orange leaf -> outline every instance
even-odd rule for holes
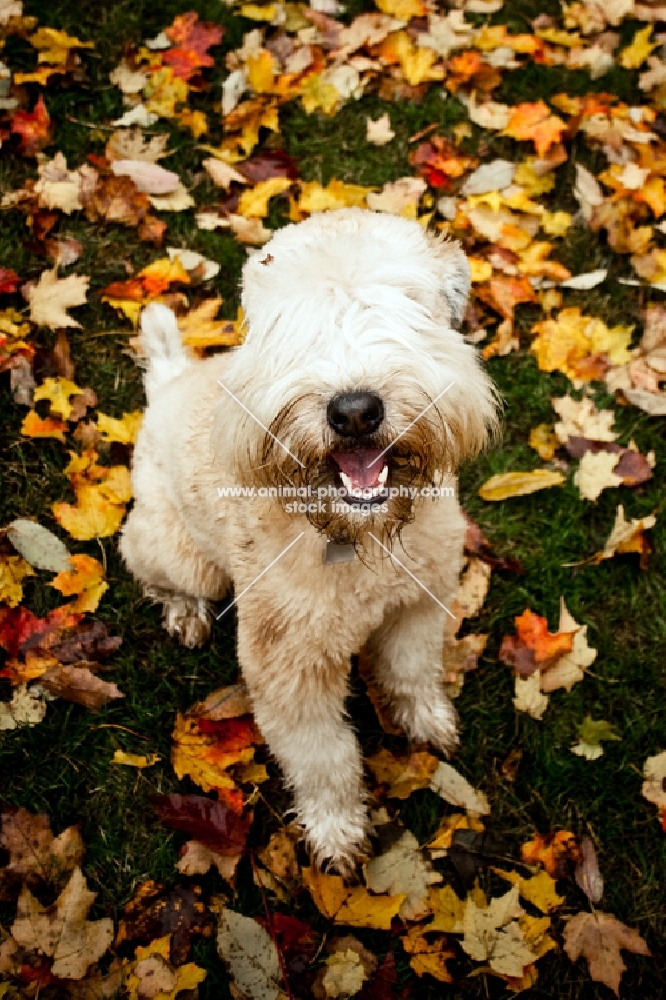
[[[583,861],[582,851],[577,839],[573,833],[566,831],[561,831],[543,835],[539,834],[521,847],[522,860],[529,864],[538,863],[542,864],[547,872],[554,878],[570,876],[575,868]]]
[[[64,434],[67,428],[66,424],[63,420],[51,417],[43,419],[39,417],[35,410],[31,410],[26,416],[23,421],[21,429],[21,433],[27,436],[38,438],[47,438],[52,437],[64,442],[65,438]]]
[[[537,153],[540,157],[544,157],[552,145],[558,142],[567,126],[561,118],[552,114],[544,101],[540,100],[534,103],[525,102],[514,107],[508,123],[502,134],[521,140],[530,140],[534,142]]]

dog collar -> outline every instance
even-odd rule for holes
[[[353,544],[349,543],[338,543],[327,539],[323,553],[323,562],[326,564],[336,564],[346,562],[352,560],[355,556],[355,548]]]

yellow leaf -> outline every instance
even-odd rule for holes
[[[208,121],[205,113],[199,110],[193,110],[186,108],[179,113],[178,120],[181,126],[189,129],[195,139],[198,139],[208,131]]]
[[[71,396],[81,394],[83,390],[68,379],[59,377],[53,378],[49,377],[34,391],[34,402],[47,399],[51,405],[51,413],[61,416],[64,420],[68,420],[73,407],[69,400]]]
[[[136,767],[140,769],[152,766],[161,760],[160,756],[153,752],[148,756],[129,753],[116,749],[111,763],[113,763]]]
[[[304,109],[308,115],[318,109],[329,115],[335,111],[341,99],[341,94],[332,84],[322,81],[321,74],[311,72],[305,80],[302,87],[301,97]]]
[[[302,183],[298,203],[298,207],[301,211],[309,213],[320,212],[347,207],[365,207],[367,195],[373,189],[349,184],[333,179],[326,188],[315,181]]]
[[[328,919],[334,919],[348,895],[349,890],[344,884],[342,876],[325,874],[315,867],[304,867],[302,871],[303,880],[311,895],[315,904],[321,913]]]
[[[28,40],[34,48],[40,51],[40,61],[57,62],[66,62],[69,50],[73,48],[81,48],[94,49],[94,42],[83,42],[77,38],[69,35],[64,31],[46,27],[40,27]]]
[[[544,101],[540,100],[534,103],[525,102],[516,106],[511,109],[511,116],[507,125],[501,133],[519,140],[530,140],[534,142],[537,153],[539,157],[545,156],[552,145],[559,142],[562,133],[566,128],[565,122],[557,116],[552,114]]]
[[[63,442],[65,441],[65,432],[67,428],[66,424],[60,419],[49,417],[43,419],[39,417],[35,410],[31,410],[24,418],[21,428],[21,433],[26,436],[38,438],[55,438]]]
[[[113,418],[98,411],[97,418],[97,425],[103,440],[109,442],[118,442],[124,444],[134,444],[143,419],[143,411],[137,410],[125,414],[119,419]]]
[[[282,193],[292,186],[292,181],[287,177],[274,177],[258,183],[255,187],[244,191],[239,200],[238,213],[246,218],[265,218],[268,213],[268,204],[271,198]]]
[[[21,601],[23,594],[21,581],[26,577],[35,575],[34,569],[19,555],[0,555],[0,601],[6,602],[11,607],[16,607]]]
[[[514,871],[507,871],[497,868],[492,868],[496,873],[514,885],[518,885],[520,896],[545,914],[561,906],[565,901],[565,897],[558,895],[555,889],[556,880],[545,870],[530,878],[526,878]]]
[[[412,19],[424,16],[427,12],[427,5],[420,0],[376,0],[376,5],[383,13],[402,21],[408,22]]]
[[[653,50],[658,47],[659,42],[650,40],[653,29],[653,25],[648,25],[637,32],[629,46],[622,50],[619,56],[619,61],[621,66],[626,69],[636,69],[644,63]]]
[[[489,261],[480,258],[470,257],[468,259],[471,271],[471,279],[472,283],[479,283],[487,281],[492,277],[493,269]]]
[[[439,764],[438,758],[424,751],[412,753],[409,757],[396,756],[384,748],[375,755],[367,759],[366,762],[378,783],[389,785],[388,794],[392,798],[407,799],[415,790],[429,787],[432,778]]]
[[[260,6],[252,3],[244,3],[240,9],[240,15],[251,20],[272,22],[277,14],[276,7],[272,4],[264,6]]]
[[[540,369],[546,371],[560,370],[570,378],[599,378],[606,370],[608,360],[614,365],[623,365],[632,360],[633,355],[629,348],[633,326],[619,326],[608,328],[602,320],[582,314],[580,308],[568,308],[561,311],[555,319],[546,319],[534,325],[532,332],[538,334],[531,346],[531,351],[537,358]],[[604,355],[607,360],[604,368]]]
[[[452,844],[454,835],[458,830],[472,830],[483,833],[484,829],[482,821],[476,816],[459,813],[455,813],[446,817],[441,823],[432,840],[426,846],[434,858],[443,857]]]
[[[250,55],[247,60],[247,67],[248,81],[251,88],[257,93],[269,93],[273,88],[275,77],[275,72],[276,66],[274,56],[267,49],[262,49],[255,54]]]
[[[146,99],[145,106],[147,110],[161,117],[173,118],[177,115],[176,105],[184,104],[188,95],[188,86],[184,79],[174,78],[172,67],[162,67],[150,77],[144,91]]]
[[[391,36],[390,41],[392,51],[398,59],[405,79],[410,86],[417,86],[423,82],[440,80],[444,79],[445,70],[442,64],[436,65],[439,56],[434,49],[421,47],[414,44],[406,32],[400,31]]]
[[[378,929],[383,930],[390,930],[392,920],[398,913],[403,902],[407,897],[408,893],[400,893],[392,896],[378,895],[372,895],[363,885],[349,890],[347,897],[335,916],[335,922],[352,926]]]
[[[102,296],[102,301],[107,303],[124,315],[130,320],[135,328],[138,326],[140,315],[144,307],[144,303],[140,301],[136,301],[112,298],[107,296]]]
[[[410,928],[407,934],[401,938],[401,942],[406,952],[411,955],[410,965],[419,977],[427,973],[442,982],[450,983],[454,981],[447,967],[447,961],[455,958],[456,954],[449,946],[447,940],[444,936],[438,936],[435,940],[424,935],[434,929],[431,924],[426,927],[418,926]]]
[[[243,318],[242,314],[235,320],[214,319],[223,302],[223,298],[211,298],[204,300],[201,304],[179,319],[179,327],[183,336],[183,342],[186,346],[199,350],[216,346],[235,346],[243,342]]]
[[[104,568],[99,561],[85,554],[76,554],[69,558],[72,569],[60,572],[53,580],[50,585],[66,596],[78,595],[77,599],[71,607],[73,612],[80,613],[90,613],[96,610],[103,594],[108,589],[108,585],[104,580]]]
[[[559,441],[551,425],[541,424],[531,429],[528,443],[530,447],[534,449],[544,461],[548,461],[552,460],[559,445]]]
[[[439,931],[447,933],[462,933],[465,908],[465,902],[461,900],[449,884],[440,888],[429,888],[427,900],[429,908],[435,913],[433,919],[424,930],[431,931]]]
[[[208,751],[215,746],[215,738],[201,733],[196,718],[178,713],[173,734],[172,765],[177,776],[182,779],[186,774],[207,793],[214,790],[240,793],[234,781],[226,769],[235,764],[250,763],[254,756],[254,746],[246,747],[242,749],[213,755]]]
[[[177,994],[184,990],[193,990],[206,978],[207,972],[193,963],[188,963],[175,967],[170,964],[171,933],[161,938],[155,939],[146,946],[138,946],[131,967],[131,971],[126,980],[126,987],[130,1000],[145,1000],[148,996],[154,1000],[176,1000]],[[154,980],[158,977],[170,986],[167,990],[154,991]]]
[[[77,500],[75,505],[64,503],[55,503],[52,508],[54,516],[60,525],[73,537],[79,540],[88,540],[98,537],[108,537],[116,533],[119,529],[125,513],[125,507],[109,500],[97,485],[83,484],[76,489]]]
[[[489,501],[497,501],[517,496],[525,495],[563,483],[565,478],[560,472],[543,469],[539,469],[527,472],[511,472],[493,476],[479,489],[478,494],[482,499]]]

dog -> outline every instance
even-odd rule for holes
[[[141,315],[148,406],[136,445],[132,472],[135,502],[120,539],[124,561],[147,595],[162,603],[166,630],[190,647],[205,641],[211,626],[211,605],[233,588],[238,618],[238,657],[257,723],[294,796],[294,807],[314,862],[348,874],[367,851],[369,832],[360,751],[345,712],[351,657],[364,647],[372,658],[377,682],[392,716],[409,738],[449,754],[458,743],[456,714],[443,689],[442,652],[444,628],[461,569],[465,524],[455,493],[457,464],[482,449],[497,423],[498,396],[473,347],[458,333],[470,289],[470,267],[459,245],[427,233],[416,221],[360,209],[317,214],[280,230],[244,264],[241,296],[248,335],[240,346],[202,361],[191,358],[183,346],[175,315],[165,306],[151,303]]]

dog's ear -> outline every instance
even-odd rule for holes
[[[471,273],[468,261],[459,243],[439,237],[433,235],[429,237],[431,242],[431,248],[438,262],[441,281],[441,291],[447,303],[449,314],[449,321],[454,328],[458,328],[462,322],[466,308],[471,286]]]

